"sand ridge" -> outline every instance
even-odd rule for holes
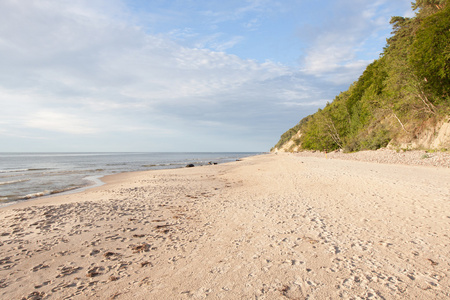
[[[336,160],[290,154],[271,154],[252,157],[224,165],[123,174],[107,178],[108,184],[82,193],[34,201],[0,210],[0,298],[5,299],[240,299],[412,299],[447,299],[450,295],[449,281],[450,269],[450,173],[449,169]]]

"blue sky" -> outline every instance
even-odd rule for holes
[[[378,57],[391,31],[389,22],[391,15],[412,16],[410,1],[390,0],[319,0],[315,1],[299,0],[200,1],[88,0],[34,0],[30,1],[2,0],[0,4],[0,134],[0,151],[268,151],[278,140],[282,133],[330,101],[359,77],[366,65]]]

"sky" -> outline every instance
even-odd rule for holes
[[[389,21],[392,16],[413,16],[410,1],[400,0],[184,0],[0,0],[0,152],[220,152],[266,152],[277,143],[281,134],[298,123],[302,118],[315,112],[330,102],[360,76],[367,65],[378,58],[392,30]]]

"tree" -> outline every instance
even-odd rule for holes
[[[447,2],[447,0],[417,0],[417,2],[413,2],[412,5],[413,10],[415,10],[419,8],[421,9],[428,8],[434,8],[438,10],[442,9],[445,5]]]
[[[393,31],[381,56],[367,67],[359,79],[322,109],[299,123],[301,148],[318,150],[342,148],[348,151],[354,151],[384,147],[390,142],[403,142],[413,139],[424,130],[442,120],[448,119],[450,111],[450,9],[449,0],[418,0],[412,7],[417,10],[416,16],[411,18],[395,17],[391,19]],[[285,137],[292,136],[295,132],[287,132]]]
[[[411,47],[409,59],[416,75],[423,80],[425,89],[434,93],[438,97],[444,96],[444,98],[450,95],[450,5],[433,15],[426,18],[422,23],[416,34],[415,40]]]

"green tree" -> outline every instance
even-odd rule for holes
[[[432,91],[435,96],[433,102],[437,105],[438,99],[444,99],[450,95],[450,6],[449,6],[424,19],[416,34],[414,43],[411,45],[409,60],[414,70],[414,72],[424,83],[424,87],[428,92]]]
[[[442,9],[447,3],[449,1],[445,0],[416,0],[418,1],[412,3],[412,6],[413,10],[422,9],[429,9],[435,12],[438,10]]]
[[[294,128],[285,133],[280,141],[292,136],[300,129],[301,135],[298,145],[304,149],[329,150],[344,148],[348,151],[355,151],[365,149],[375,149],[386,146],[392,139],[396,141],[412,139],[437,121],[448,118],[450,111],[450,9],[449,0],[422,0],[412,4],[417,11],[416,16],[412,18],[394,17],[391,20],[393,31],[379,59],[370,64],[356,82],[322,109],[304,119]]]

